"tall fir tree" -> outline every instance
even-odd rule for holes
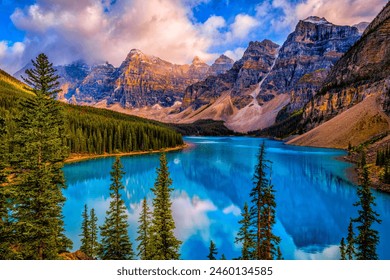
[[[170,195],[173,190],[171,186],[172,182],[169,172],[165,153],[162,153],[160,157],[160,165],[157,169],[157,177],[154,186],[152,190],[154,194],[153,205],[153,210],[151,232],[151,241],[152,253],[151,258],[157,260],[176,260],[180,258],[179,250],[181,243],[174,235],[175,223],[172,214],[171,206],[172,206]]]
[[[245,203],[243,208],[242,219],[238,222],[241,226],[239,230],[235,239],[235,243],[240,243],[242,246],[240,259],[243,260],[248,260],[252,259],[253,255],[254,241],[254,235],[253,230],[251,226],[251,218],[249,210],[247,203]]]
[[[134,254],[128,232],[127,212],[125,204],[121,196],[120,191],[124,189],[124,185],[122,183],[122,179],[124,174],[122,165],[118,156],[112,167],[111,175],[110,196],[111,200],[109,209],[106,213],[106,218],[102,227],[100,227],[102,239],[101,244],[101,249],[99,255],[102,260],[130,260],[134,258]]]
[[[346,249],[345,251],[346,259],[351,260],[353,260],[355,255],[355,238],[353,230],[353,223],[351,219],[348,227],[348,231]]]
[[[218,253],[218,251],[214,242],[211,239],[209,247],[209,254],[207,256],[208,259],[211,260],[216,260],[216,256]]]
[[[86,254],[87,255],[91,257],[91,241],[90,224],[90,220],[89,216],[88,207],[86,203],[84,206],[84,210],[82,214],[82,227],[81,225],[82,233],[80,234],[81,238],[81,243],[80,250]]]
[[[344,238],[342,238],[340,242],[339,250],[340,252],[340,259],[342,260],[346,260],[346,247]]]
[[[95,259],[97,258],[100,248],[100,244],[98,240],[98,228],[97,223],[98,219],[95,213],[95,211],[93,207],[90,212],[89,222],[90,238],[90,247],[91,251],[90,252],[90,256]]]
[[[12,183],[14,198],[14,209],[12,209],[12,217],[15,222],[15,237],[18,249],[24,259],[59,259],[59,253],[65,251],[71,247],[71,242],[64,234],[64,226],[62,212],[65,199],[61,191],[66,187],[62,169],[64,161],[68,154],[64,121],[61,108],[55,99],[56,93],[60,92],[58,78],[52,65],[45,54],[41,54],[32,63],[34,68],[26,70],[26,77],[24,81],[32,88],[28,88],[33,92],[31,97],[21,102],[21,115],[15,118],[16,128],[11,144],[13,152],[10,160],[11,168],[14,178]]]
[[[142,209],[140,214],[139,221],[138,232],[137,230],[138,235],[137,239],[138,243],[137,249],[138,251],[138,255],[141,259],[142,260],[147,260],[151,259],[151,239],[150,234],[151,218],[151,214],[146,198],[144,198],[142,204]]]
[[[281,240],[273,232],[273,227],[275,223],[275,210],[276,206],[273,186],[267,178],[266,170],[269,169],[269,162],[266,158],[265,143],[263,142],[260,147],[258,155],[258,161],[255,170],[253,181],[254,185],[250,193],[252,205],[250,209],[251,217],[251,225],[255,228],[255,233],[253,257],[255,259],[273,260],[277,255],[277,246]]]
[[[12,224],[10,220],[9,214],[9,210],[11,205],[9,189],[7,182],[7,178],[6,165],[8,148],[6,144],[6,132],[5,121],[0,115],[0,235],[1,239],[0,244],[0,259],[6,260],[7,259],[13,259],[16,257],[13,253],[13,250],[11,249],[13,241],[12,238]]]
[[[357,236],[355,240],[356,248],[356,258],[359,260],[374,260],[378,259],[376,248],[379,242],[379,234],[377,230],[373,229],[373,224],[382,222],[379,218],[379,214],[372,208],[376,205],[375,198],[371,191],[370,186],[369,172],[366,164],[363,167],[361,184],[358,188],[357,192],[359,200],[353,205],[361,208],[358,211],[358,217],[352,221],[357,223],[357,227],[358,232]]]
[[[277,254],[276,259],[279,260],[284,260],[280,247],[279,245],[277,248]]]
[[[273,228],[276,222],[276,211],[275,192],[270,178],[268,186],[264,189],[263,193],[262,226],[263,233],[264,239],[261,246],[261,250],[264,255],[264,259],[268,260],[272,260],[278,256],[278,247],[280,251],[278,244],[280,243],[280,237],[276,236],[273,231]]]

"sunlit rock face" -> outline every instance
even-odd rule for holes
[[[304,109],[304,121],[306,130],[309,130],[345,111],[359,103],[369,96],[374,95],[378,96],[377,100],[383,112],[390,116],[390,40],[390,4],[389,2],[365,30],[360,39],[334,66],[331,70],[324,83],[320,94],[314,98],[313,102],[308,103]]]
[[[313,96],[319,88],[326,77],[330,69],[335,63],[356,41],[360,36],[358,28],[349,26],[338,26],[333,24],[322,18],[312,16],[298,22],[294,32],[291,33],[281,48],[274,68],[264,83],[258,96],[259,102],[265,94],[265,96],[288,93],[290,97],[290,103],[287,107],[288,113],[301,109]]]

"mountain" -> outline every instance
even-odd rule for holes
[[[259,82],[263,80],[271,69],[277,55],[278,45],[269,40],[265,40],[261,42],[250,42],[248,47],[239,61],[235,62],[231,69],[225,73],[215,76],[210,76],[203,81],[193,84],[187,88],[185,94],[181,108],[182,112],[178,116],[180,122],[188,123],[203,119],[224,120],[228,127],[236,131],[247,131],[258,124],[260,107],[254,99]],[[242,110],[247,107],[251,109]]]
[[[302,124],[303,128],[307,133],[289,142],[292,144],[347,148],[348,144],[356,146],[389,129],[390,101],[390,4],[388,3],[375,19],[371,22],[355,45],[339,59],[327,76],[319,93],[304,107]],[[350,131],[346,136],[345,131]],[[332,134],[332,137],[325,136]]]
[[[196,56],[190,65],[177,65],[143,53],[133,48],[118,69],[108,63],[90,66],[79,63],[57,68],[63,79],[62,86],[65,94],[59,99],[75,104],[85,104],[171,123],[191,123],[203,119],[222,120],[228,128],[237,132],[245,132],[263,129],[287,120],[292,116],[302,115],[302,108],[315,94],[321,87],[331,68],[336,62],[360,37],[359,29],[364,28],[364,22],[356,27],[335,25],[322,18],[312,16],[300,21],[281,47],[267,39],[260,42],[250,42],[241,59],[235,62],[222,54],[210,67]]]
[[[230,71],[215,77],[209,77],[205,80],[187,87],[181,108],[187,113],[180,115],[180,122],[192,122],[199,119],[205,119],[224,120],[229,128],[239,132],[246,132],[266,128],[278,121],[279,122],[301,110],[306,103],[311,99],[321,86],[331,68],[336,62],[360,37],[359,31],[356,27],[346,26],[339,26],[329,23],[326,19],[313,16],[300,21],[279,50],[277,45],[267,40],[261,42],[252,42],[245,52],[243,58],[235,63]],[[193,112],[186,108],[192,107]]]
[[[96,64],[91,66],[82,61],[77,61],[68,65],[54,66],[60,78],[60,82],[63,93],[59,96],[59,100],[74,104],[91,105],[98,107],[108,107],[114,105],[120,105],[121,109],[129,108],[131,109],[157,105],[163,107],[171,107],[177,102],[181,103],[184,93],[186,87],[203,79],[210,75],[217,75],[225,72],[230,69],[234,61],[223,54],[215,61],[211,67],[204,62],[199,57],[195,57],[190,65],[176,65],[154,56],[150,56],[137,49],[133,49],[129,53],[118,69],[107,62],[102,64]],[[31,67],[30,63],[13,75],[20,79],[26,69]]]
[[[330,23],[324,18],[312,16],[304,20],[299,21],[294,31],[290,34],[280,50],[278,58],[272,71],[265,81],[259,94],[258,99],[265,95],[272,95],[288,94],[290,102],[282,112],[289,114],[301,109],[313,96],[320,87],[331,68],[336,62],[360,37],[359,31],[356,27],[346,26],[338,26]],[[278,122],[284,118],[279,114]]]

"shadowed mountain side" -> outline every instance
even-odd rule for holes
[[[327,147],[346,149],[349,144],[355,146],[366,141],[372,137],[390,129],[390,118],[383,112],[379,103],[380,94],[375,94],[368,97],[363,101],[348,110],[343,112],[330,120],[304,134],[297,137],[287,142],[289,144],[306,146]]]

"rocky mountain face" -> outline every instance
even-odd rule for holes
[[[210,67],[207,72],[207,76],[211,76],[214,75],[214,76],[225,73],[233,67],[234,61],[225,55],[222,55],[215,60],[215,61]]]
[[[248,104],[253,97],[243,94],[244,91],[248,91],[260,81],[269,70],[276,56],[278,45],[268,40],[260,42],[250,42],[242,58],[233,64],[232,68],[226,72],[215,76],[210,76],[203,81],[193,84],[186,88],[181,109],[183,110],[191,106],[195,111],[204,105],[210,105],[218,99],[225,91],[230,91],[233,103],[237,108],[241,108]]]
[[[237,131],[244,132],[265,128],[275,123],[302,109],[305,104],[311,99],[320,88],[331,68],[335,63],[360,37],[358,28],[349,26],[338,26],[330,23],[324,18],[310,17],[305,20],[300,21],[281,48],[267,39],[262,42],[251,42],[242,59],[236,62],[229,71],[216,77],[209,77],[205,80],[187,87],[181,108],[183,110],[190,107],[194,110],[204,110],[204,106],[210,106],[205,110],[211,112],[207,114],[203,113],[197,116],[224,120],[229,128]],[[229,100],[224,102],[225,108],[221,116],[221,108],[215,109],[213,114],[213,103],[221,107],[220,97],[224,94],[229,94]],[[195,120],[191,117],[191,121]]]
[[[357,41],[360,36],[358,28],[349,26],[339,26],[329,23],[326,19],[312,16],[304,20],[299,21],[294,32],[290,34],[280,50],[278,58],[272,71],[265,81],[257,98],[260,102],[262,97],[271,95],[288,94],[290,98],[290,102],[287,106],[284,111],[288,113],[291,113],[300,109],[309,101],[320,87],[331,68],[340,57]]]
[[[132,49],[121,65],[117,68],[107,62],[103,64],[98,64],[91,66],[82,61],[77,61],[71,64],[62,66],[56,66],[57,73],[60,77],[61,88],[64,90],[59,97],[60,100],[75,104],[87,104],[100,106],[101,102],[109,106],[113,104],[120,104],[122,108],[141,108],[147,106],[153,106],[157,104],[163,107],[169,107],[175,104],[176,101],[181,102],[183,98],[186,87],[203,79],[210,75],[218,75],[227,71],[233,65],[233,60],[224,55],[220,56],[211,67],[204,62],[199,57],[195,57],[191,65],[177,65],[163,60],[157,57],[147,55],[138,50]],[[19,78],[30,65],[28,65],[13,75]]]
[[[362,36],[359,40],[334,66],[327,77],[321,90],[314,99],[305,106],[303,116],[305,129],[309,130],[330,119],[360,102],[369,96],[376,95],[383,111],[390,115],[390,7],[389,2],[381,12],[371,23],[364,32]]]

